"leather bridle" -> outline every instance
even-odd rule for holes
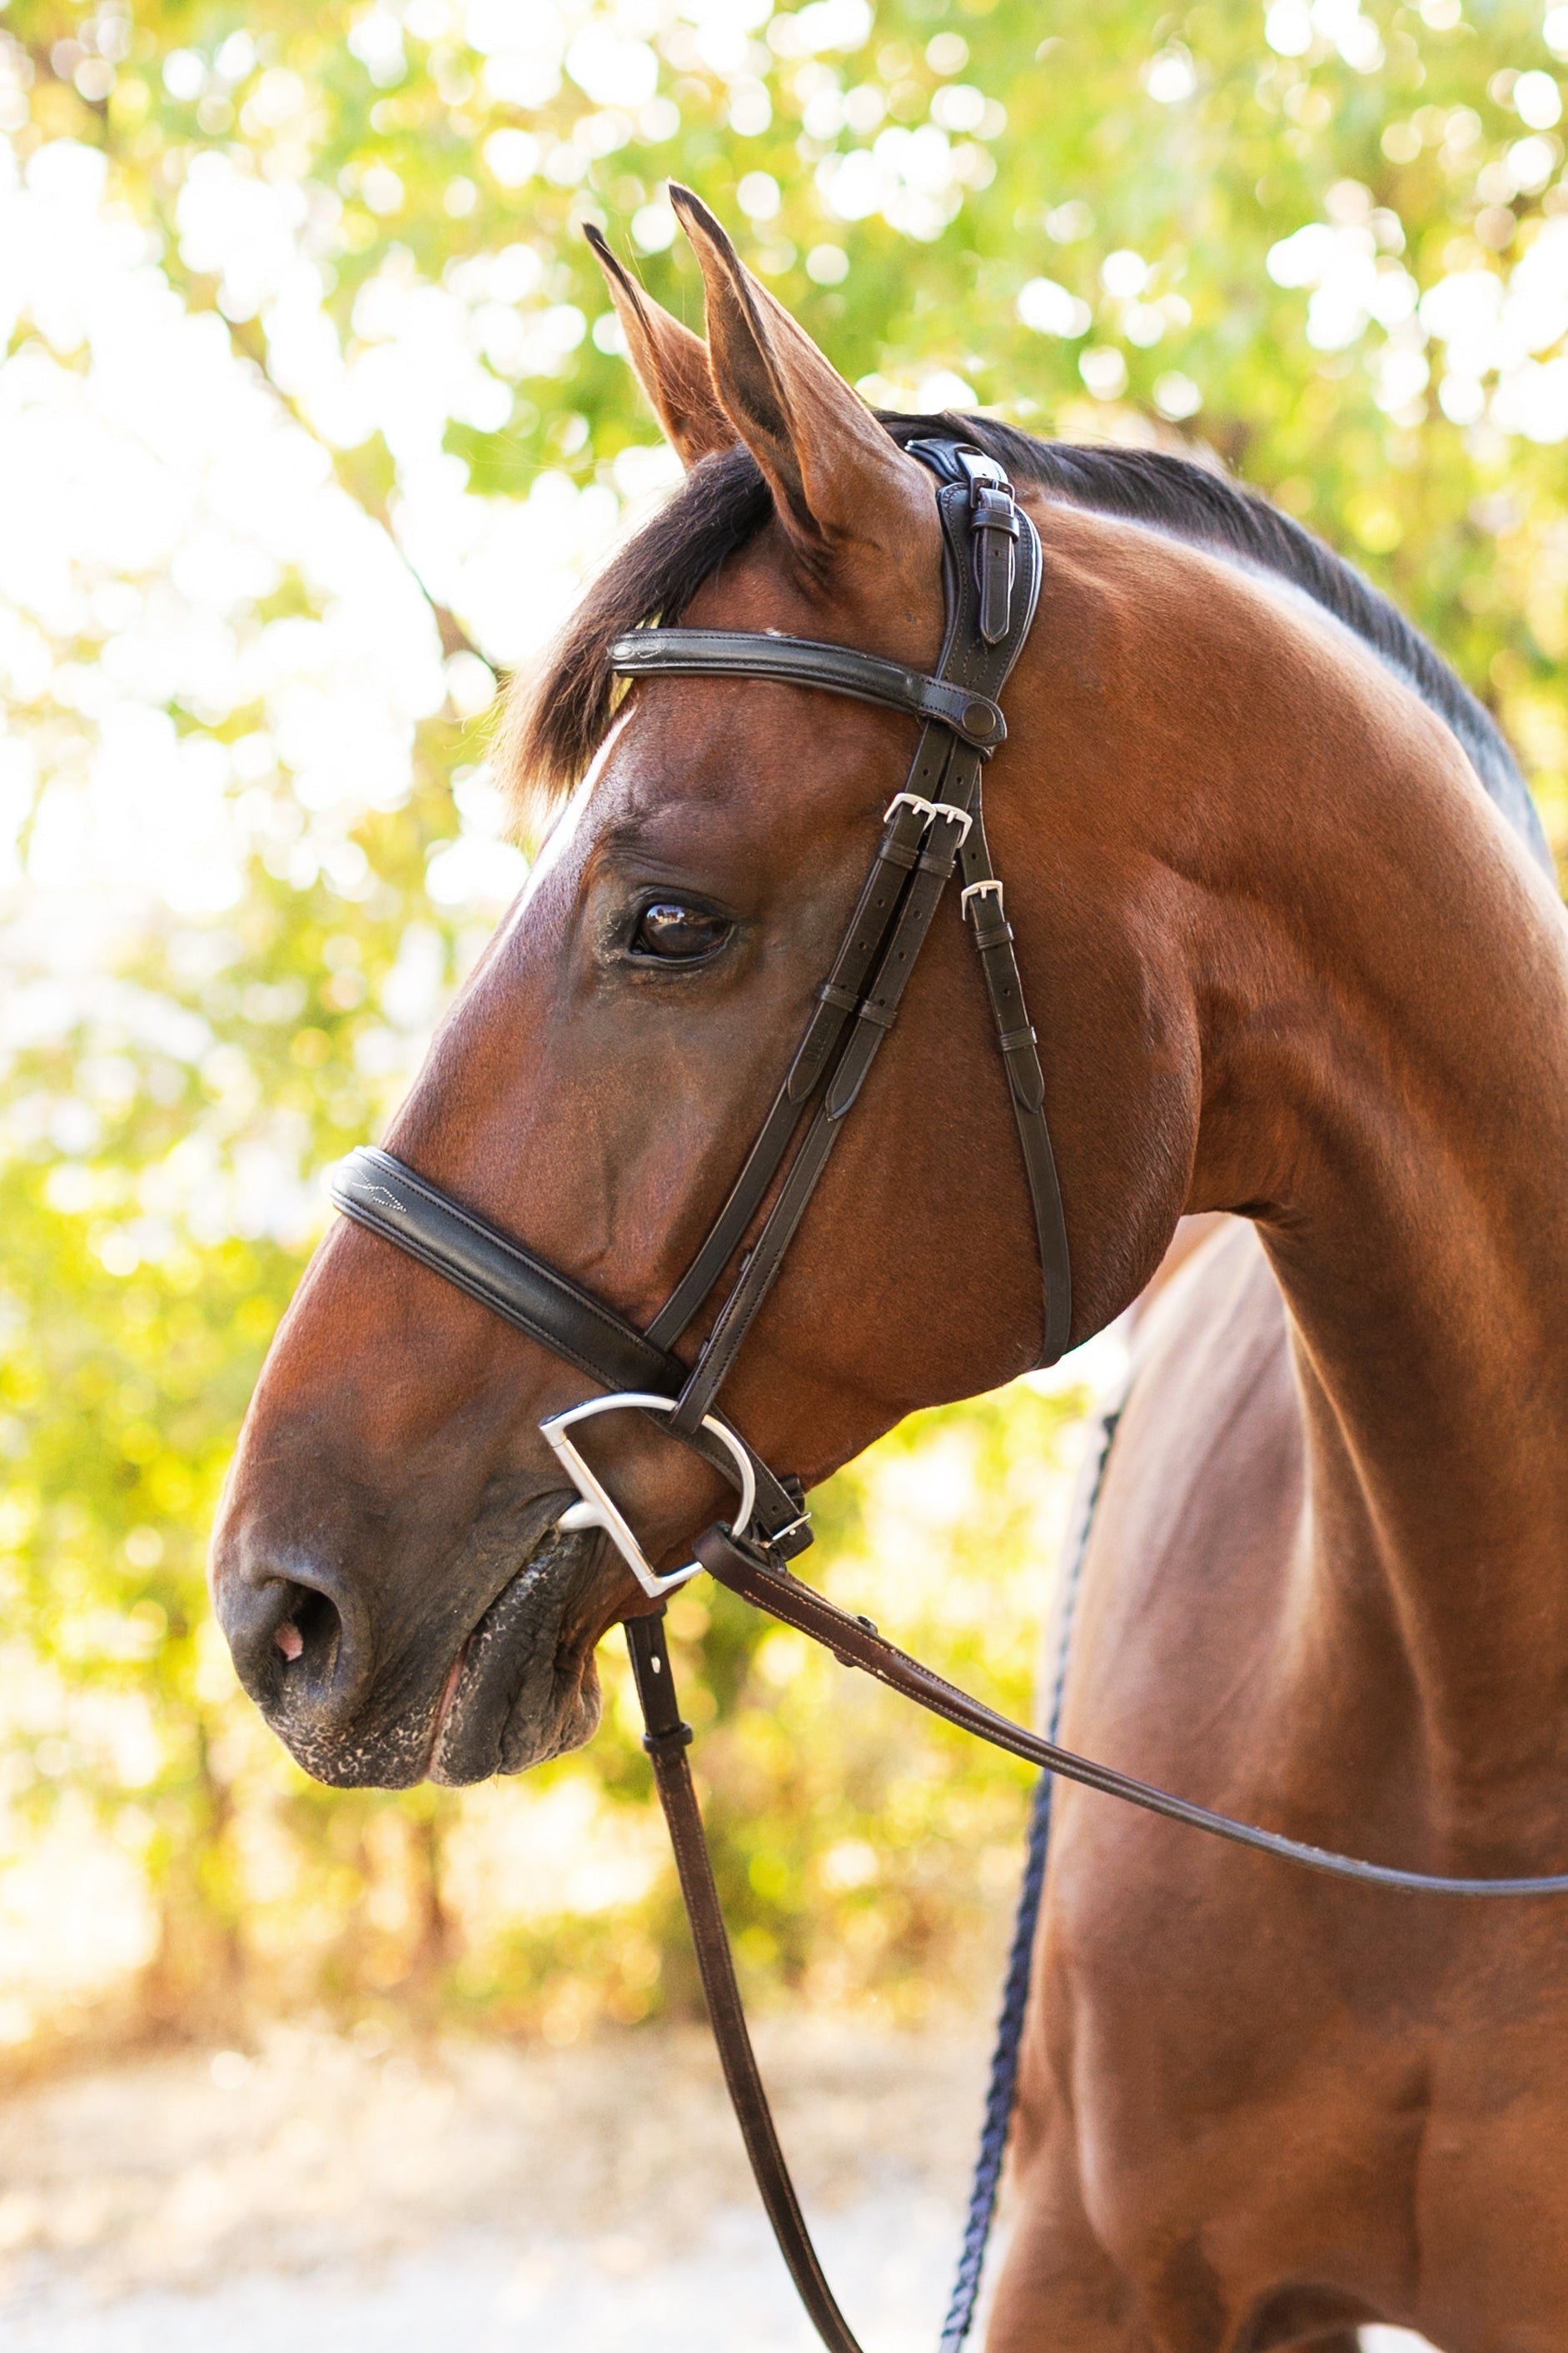
[[[644,1333],[553,1267],[377,1148],[360,1149],[343,1163],[333,1188],[335,1204],[572,1363],[609,1391],[541,1425],[580,1495],[563,1525],[603,1526],[651,1599],[699,1572],[696,1562],[660,1578],[569,1434],[577,1422],[616,1409],[648,1412],[739,1486],[749,1507],[733,1530],[781,1562],[812,1541],[799,1483],[772,1472],[712,1409],[889,1032],[949,881],[959,872],[963,910],[984,971],[1027,1177],[1045,1293],[1040,1366],[1055,1363],[1068,1344],[1071,1317],[1070,1271],[1063,1210],[1044,1108],[1044,1082],[1003,900],[986,839],[981,793],[982,767],[1007,733],[998,698],[1030,632],[1041,583],[1040,540],[996,460],[960,443],[916,440],[909,449],[937,476],[947,626],[935,675],[842,646],[776,635],[649,627],[615,640],[610,663],[622,677],[728,675],[805,684],[912,714],[924,723],[904,787],[893,797],[857,905],[784,1076],[737,1178],[689,1268]],[[777,1189],[690,1367],[671,1353],[711,1297],[776,1182]]]
[[[604,1530],[654,1603],[704,1569],[741,1596],[950,1722],[1031,1763],[1173,1820],[1342,1879],[1403,1891],[1479,1897],[1568,1893],[1568,1875],[1500,1879],[1446,1878],[1341,1856],[1212,1811],[1066,1750],[985,1708],[798,1580],[784,1565],[813,1541],[799,1481],[773,1472],[713,1409],[887,1035],[950,881],[962,874],[961,907],[983,967],[1028,1182],[1045,1293],[1040,1366],[1056,1363],[1070,1336],[1071,1294],[1067,1232],[1044,1106],[1044,1082],[981,807],[983,765],[1007,733],[999,697],[1028,637],[1041,586],[1040,538],[996,460],[963,443],[930,439],[904,445],[937,479],[947,620],[934,675],[841,646],[775,635],[648,627],[615,640],[610,662],[622,677],[728,675],[809,686],[912,714],[923,723],[905,786],[893,797],[854,913],[781,1085],[730,1194],[686,1272],[646,1331],[387,1153],[366,1146],[348,1155],[332,1186],[337,1207],[574,1366],[605,1391],[540,1426],[578,1494],[557,1525]],[[780,2149],[744,2021],[685,1750],[692,1736],[677,1704],[660,1607],[626,1625],[657,1784],[666,1814],[721,2060],[762,2197],[799,2293],[831,2353],[860,2353],[821,2272]],[[721,1472],[741,1494],[732,1525],[710,1528],[691,1564],[661,1577],[569,1432],[584,1420],[623,1409],[648,1415]],[[675,1354],[773,1191],[772,1200],[690,1366]],[[942,2340],[950,2353],[967,2331],[969,2306]]]

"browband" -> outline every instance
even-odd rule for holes
[[[731,674],[817,688],[942,723],[985,758],[1006,736],[1006,724],[1000,706],[990,697],[887,659],[832,643],[760,633],[671,628],[643,628],[615,639],[609,649],[610,668],[621,676]]]

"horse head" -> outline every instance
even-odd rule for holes
[[[886,806],[906,779],[913,737],[908,715],[759,677],[642,677],[616,703],[608,647],[645,621],[814,638],[930,671],[943,640],[942,540],[934,480],[902,447],[920,420],[879,420],[741,261],[715,220],[677,192],[707,290],[707,343],[665,315],[600,252],[637,372],[688,471],[682,490],[611,564],[510,714],[502,752],[517,788],[559,804],[542,854],[445,1021],[386,1141],[401,1163],[647,1328],[711,1224],[775,1092],[850,916]],[[243,1430],[213,1551],[215,1601],[245,1686],[301,1764],[335,1784],[463,1783],[539,1762],[588,1738],[598,1716],[594,1647],[611,1624],[650,1606],[598,1531],[559,1525],[571,1497],[539,1424],[584,1398],[582,1374],[375,1235],[342,1221],[321,1242],[274,1342]],[[727,1384],[724,1412],[759,1454],[814,1484],[915,1408],[990,1388],[1040,1360],[1041,1296],[1034,1224],[983,985],[952,902],[939,913],[897,1023]],[[1103,1325],[1156,1265],[1189,1194],[1199,1110],[1191,980],[1168,935],[1143,918],[1166,879],[1124,817],[1148,764],[1131,757],[1119,670],[1134,633],[1129,588],[1102,567],[1075,610],[1087,517],[1048,530],[1042,610],[1008,696],[1009,737],[990,766],[992,825],[1030,996],[1047,1027],[1046,1085],[1075,1261],[1075,1339]],[[727,1493],[712,1469],[639,1416],[619,1414],[583,1438],[655,1567],[674,1567]],[[969,423],[923,420],[965,440]]]

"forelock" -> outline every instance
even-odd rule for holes
[[[621,689],[608,660],[614,639],[637,627],[677,623],[699,588],[731,554],[755,536],[773,513],[771,494],[749,450],[740,445],[700,460],[667,505],[616,551],[537,664],[512,681],[497,746],[499,776],[516,819],[536,823],[569,794],[591,763],[610,725]]]

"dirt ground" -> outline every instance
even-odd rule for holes
[[[0,2103],[0,2343],[15,2353],[422,2353],[449,2344],[466,2353],[609,2353],[624,2345],[643,2353],[801,2353],[813,2343],[762,2221],[705,2039],[697,2033],[633,2033],[557,2052],[453,2040],[421,2054],[384,2048],[374,2031],[345,2039],[292,2029],[275,2031],[257,2053],[182,2052],[19,2091]],[[836,2291],[871,2353],[930,2353],[945,2306],[984,2078],[984,2025],[896,2038],[837,2021],[773,2022],[759,2037],[784,2135]],[[1419,2340],[1373,2330],[1367,2353],[1414,2353]]]

